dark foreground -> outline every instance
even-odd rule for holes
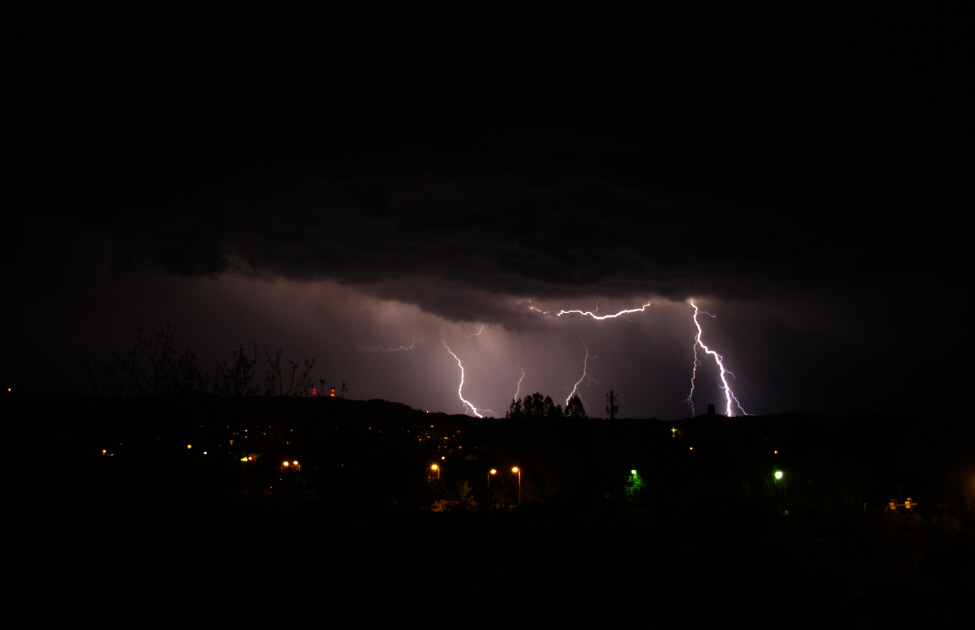
[[[747,621],[753,627],[883,627],[914,623],[953,623],[972,613],[974,557],[971,531],[959,531],[957,521],[927,522],[918,517],[879,513],[809,514],[788,518],[737,511],[690,511],[662,516],[529,505],[511,512],[420,512],[394,509],[347,513],[318,504],[232,502],[221,505],[173,505],[113,500],[109,503],[76,505],[69,500],[25,515],[14,549],[26,554],[18,591],[33,600],[36,619],[147,619],[232,621],[250,618],[292,623],[311,614],[326,620],[419,619],[426,623],[497,621],[527,623],[583,620],[606,623],[636,620],[650,624]]]
[[[838,452],[804,454],[800,437],[791,443],[795,479],[787,489],[749,479],[749,468],[765,470],[765,464],[723,438],[724,456],[701,435],[694,453],[667,429],[660,438],[612,440],[620,449],[599,446],[596,429],[566,431],[580,440],[528,437],[511,442],[481,435],[480,459],[457,460],[454,472],[517,448],[537,480],[548,465],[547,493],[538,485],[523,506],[490,507],[472,500],[448,502],[448,511],[432,512],[430,498],[453,496],[422,467],[430,452],[413,457],[411,442],[365,442],[361,434],[330,446],[313,440],[303,446],[307,478],[299,484],[280,469],[248,468],[238,457],[204,458],[171,435],[174,451],[129,448],[143,429],[129,429],[118,458],[100,454],[96,442],[112,436],[93,417],[77,418],[60,409],[57,421],[44,417],[52,411],[33,403],[13,409],[32,429],[4,421],[9,453],[6,569],[17,580],[7,599],[37,621],[186,625],[249,623],[375,626],[375,622],[433,626],[448,624],[635,624],[655,626],[746,624],[751,627],[962,627],[971,622],[975,588],[975,529],[970,505],[948,493],[941,509],[933,499],[916,512],[884,511],[886,474],[901,469],[867,457],[874,480],[847,504],[830,499],[837,487],[820,484],[827,471],[817,462],[840,461]],[[958,443],[903,469],[914,487],[935,487],[948,452],[955,471],[972,452]],[[647,484],[638,494],[622,491],[626,476],[598,475],[617,459],[629,459],[628,448],[650,455],[641,465]],[[556,454],[571,453],[570,462],[595,461],[577,478],[561,469]],[[326,463],[340,453],[353,472],[331,472]],[[167,434],[152,424],[146,444],[166,444]],[[406,469],[413,460],[420,462],[419,475]],[[82,450],[86,435],[98,437]],[[543,442],[558,445],[546,453]]]

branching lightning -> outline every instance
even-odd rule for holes
[[[616,318],[638,312],[642,312],[652,304],[649,300],[646,304],[639,308],[620,311],[614,314],[604,315],[600,316],[593,311],[569,310],[560,310],[557,314],[558,317],[568,314],[577,314],[591,317],[597,320],[603,320]]]
[[[584,341],[582,339],[583,346],[586,352],[583,361],[583,372],[579,379],[573,386],[572,390],[567,397],[565,403],[566,407],[568,407],[570,401],[574,395],[579,395],[581,401],[582,399],[581,394],[578,393],[578,388],[583,381],[587,379],[593,380],[587,373],[587,364],[589,356],[589,350]],[[583,404],[588,408],[588,406],[583,400]]]
[[[415,338],[410,346],[386,347],[375,346],[371,347],[359,348],[363,351],[368,352],[395,352],[415,349],[414,348],[416,343],[424,340],[421,338]]]
[[[461,371],[461,375],[460,384],[458,390],[458,395],[465,408],[469,408],[473,414],[479,418],[483,418],[483,417],[474,406],[472,403],[463,398],[462,391],[464,385],[465,377],[464,368],[460,360],[457,356],[447,345],[445,341],[443,341],[443,345],[456,361]]]
[[[714,318],[712,314],[700,309],[693,300],[686,301],[693,309],[693,321],[696,328],[693,347],[693,360],[690,390],[685,402],[689,405],[692,415],[696,414],[694,398],[696,392],[698,368],[703,365],[704,355],[712,357],[719,371],[720,389],[724,391],[725,403],[725,414],[729,417],[736,415],[748,415],[730,386],[730,379],[734,379],[734,374],[724,366],[724,357],[703,342],[703,329],[698,315],[702,313]],[[532,305],[528,306],[529,310],[545,315],[555,314],[558,318],[564,315],[578,315],[600,321],[619,318],[630,320],[627,316],[646,311],[653,303],[649,301],[637,308],[626,309],[610,314],[600,315],[598,306],[593,310],[581,310],[577,309],[553,311],[544,311]],[[460,370],[460,379],[457,394],[465,412],[484,419],[486,413],[495,413],[486,409],[480,409],[464,397],[463,390],[466,379],[465,369],[460,358],[443,339],[444,347],[457,363]],[[598,383],[588,373],[588,362],[591,357],[589,348],[580,336],[585,352],[582,362],[582,374],[572,387],[565,400],[566,408],[575,395],[582,399],[580,391],[582,384],[588,381]],[[416,338],[409,346],[360,348],[369,352],[394,352],[412,350],[423,338]],[[513,399],[517,400],[520,396],[526,372],[520,365],[516,364],[521,373],[517,381]],[[479,337],[487,326],[482,324],[475,333],[467,335],[467,338]]]
[[[693,320],[697,329],[694,346],[694,362],[692,371],[691,386],[687,400],[693,417],[695,410],[693,400],[695,389],[695,382],[697,369],[701,362],[698,355],[698,347],[702,348],[707,354],[713,357],[720,371],[720,377],[726,400],[726,416],[730,417],[734,415],[733,402],[743,415],[748,415],[742,407],[732,391],[727,379],[729,374],[734,379],[734,375],[723,366],[723,357],[706,346],[701,339],[703,331],[698,320],[698,314],[703,313],[713,318],[716,316],[699,309],[691,299],[687,301],[694,309]]]

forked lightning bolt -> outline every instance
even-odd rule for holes
[[[734,379],[734,375],[723,366],[723,357],[706,346],[701,339],[702,335],[702,329],[698,319],[698,314],[703,313],[714,318],[711,314],[700,310],[691,299],[687,301],[694,309],[693,320],[697,329],[694,346],[694,363],[692,373],[690,392],[687,401],[691,409],[692,417],[694,413],[693,397],[695,390],[695,383],[697,368],[701,363],[699,359],[697,350],[699,346],[709,355],[713,357],[720,371],[720,377],[726,400],[726,416],[730,417],[734,416],[733,403],[740,410],[743,415],[748,415],[743,408],[733,393],[727,379],[728,374]]]
[[[574,395],[577,395],[579,385],[586,379],[589,378],[587,372],[587,363],[589,356],[589,351],[584,341],[582,342],[586,352],[583,361],[583,371],[579,380],[573,385],[573,389],[567,397],[565,403],[566,407],[568,407],[570,401]]]
[[[519,364],[518,366],[521,371],[521,376],[517,384],[516,389],[513,400],[518,400],[520,392],[520,388],[523,381],[525,377],[526,373]]]
[[[474,406],[472,403],[463,398],[462,391],[464,385],[465,375],[464,368],[460,360],[457,356],[447,345],[445,341],[442,342],[444,346],[455,360],[456,360],[461,371],[461,375],[460,384],[458,390],[458,395],[465,408],[469,408],[473,414],[479,418],[483,418],[483,417]]]

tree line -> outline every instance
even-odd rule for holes
[[[281,348],[271,353],[265,345],[262,362],[256,343],[252,355],[242,346],[232,352],[232,359],[216,362],[210,370],[203,366],[195,353],[188,349],[179,349],[180,339],[171,323],[150,331],[137,327],[136,339],[127,351],[120,354],[113,352],[110,360],[101,367],[96,366],[90,355],[86,355],[84,364],[92,393],[128,397],[175,393],[200,392],[226,396],[251,396],[260,394],[283,396],[304,396],[312,386],[311,372],[315,361],[314,357],[283,363]],[[263,380],[258,381],[258,363],[264,364]]]
[[[585,407],[578,395],[573,395],[569,400],[564,411],[560,405],[554,402],[550,396],[545,396],[537,392],[525,397],[513,399],[505,417],[509,419],[550,419],[571,418],[586,419],[587,415]]]

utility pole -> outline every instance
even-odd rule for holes
[[[618,394],[611,390],[607,397],[608,403],[606,409],[610,416],[610,420],[614,419],[615,415],[619,410],[617,402],[618,400]]]

